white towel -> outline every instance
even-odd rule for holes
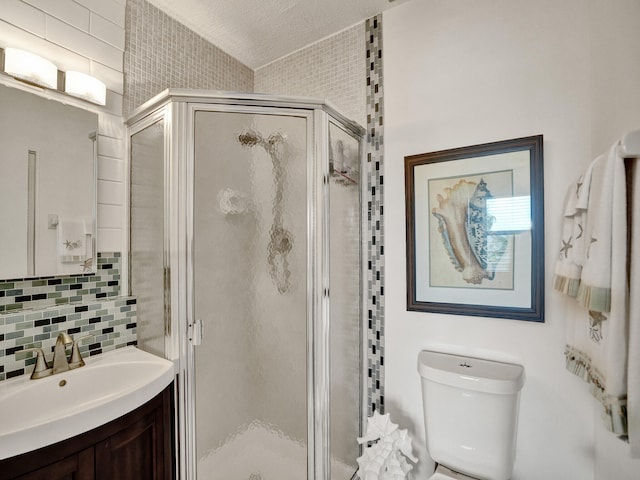
[[[61,219],[57,225],[58,233],[58,250],[59,258],[62,263],[79,263],[84,262],[87,258],[87,243],[85,222],[83,220],[69,219]]]
[[[631,294],[629,300],[629,342],[628,375],[628,432],[632,458],[640,458],[640,297],[638,293],[640,286],[640,167],[637,159],[629,162],[628,178],[630,179],[631,197],[634,205],[630,205],[631,214],[630,218],[631,224],[629,228],[631,236],[630,274],[629,278]]]
[[[585,173],[578,178],[568,191],[564,213],[562,243],[555,269],[554,288],[572,297],[577,297],[580,286],[582,270],[587,257],[587,249],[590,243],[587,239],[591,233],[584,230],[587,228],[587,211],[592,175],[595,166],[603,163],[604,156],[600,156],[591,162]]]
[[[621,436],[629,435],[627,407],[629,371],[640,372],[628,363],[630,349],[640,348],[629,343],[629,288],[627,272],[629,249],[627,234],[627,206],[625,160],[619,155],[618,142],[606,154],[595,159],[580,180],[572,187],[565,212],[562,243],[555,271],[554,287],[577,300],[585,309],[581,316],[567,319],[567,341],[566,351],[567,369],[591,383],[593,395],[602,403],[604,423],[611,431]]]

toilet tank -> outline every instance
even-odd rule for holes
[[[494,480],[508,480],[511,476],[514,464],[519,400],[519,393],[524,383],[524,368],[518,365],[430,351],[420,351],[418,358],[418,370],[421,377],[427,449],[433,460],[456,471],[479,479]]]

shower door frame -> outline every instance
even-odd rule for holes
[[[177,479],[196,480],[194,345],[192,340],[194,331],[194,268],[193,263],[194,243],[194,120],[196,111],[282,115],[306,118],[307,125],[307,226],[307,480],[329,480],[331,474],[330,461],[330,423],[329,400],[330,388],[329,351],[330,308],[329,285],[329,187],[328,132],[330,123],[334,124],[358,140],[360,171],[359,205],[361,225],[367,213],[364,195],[367,184],[362,180],[365,176],[364,130],[322,101],[312,98],[230,93],[169,88],[139,107],[128,120],[127,149],[132,135],[159,121],[164,120],[164,205],[165,357],[173,361],[176,367],[175,396],[176,467]],[[366,300],[362,290],[366,277],[366,251],[360,240],[360,334],[361,340],[359,393],[361,401],[360,435],[367,416],[365,322]],[[130,206],[127,198],[127,217]],[[128,237],[129,217],[126,226]]]
[[[171,258],[172,246],[177,244],[172,236],[172,231],[176,214],[175,209],[177,205],[171,203],[176,187],[177,173],[173,164],[171,150],[173,143],[171,112],[167,105],[163,105],[150,111],[149,113],[128,126],[126,141],[127,161],[125,172],[125,185],[127,185],[127,193],[125,197],[125,207],[126,217],[124,230],[129,246],[125,256],[123,254],[123,271],[130,272],[123,281],[123,291],[127,291],[131,296],[130,264],[131,246],[131,158],[132,138],[137,134],[158,123],[163,121],[163,151],[164,155],[162,168],[164,177],[163,188],[163,216],[164,220],[163,231],[163,278],[164,290],[163,321],[165,358],[172,360],[176,363],[178,358],[178,344],[171,331],[175,326],[171,316],[171,307],[174,303],[170,295],[174,287],[171,283],[171,266],[176,260]]]
[[[187,480],[197,480],[195,401],[195,347],[193,337],[199,333],[195,331],[195,290],[194,251],[195,171],[195,113],[203,112],[233,113],[295,117],[306,119],[307,204],[306,263],[306,317],[307,406],[307,480],[328,480],[328,457],[322,453],[328,450],[328,395],[320,395],[328,390],[328,352],[317,344],[316,338],[320,338],[327,329],[329,320],[328,277],[328,215],[322,215],[322,209],[328,206],[328,162],[318,161],[319,155],[325,146],[321,145],[321,116],[327,114],[318,108],[281,107],[276,99],[256,105],[192,102],[181,106],[182,112],[175,112],[187,121],[179,123],[185,125],[184,138],[192,141],[184,143],[185,165],[184,178],[186,217],[186,309],[179,314],[184,316],[179,330],[185,338],[180,342],[184,350],[180,355],[181,371],[184,377],[184,421],[180,422],[183,433],[185,470]]]

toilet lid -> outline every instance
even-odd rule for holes
[[[428,480],[478,480],[471,477],[467,476],[458,472],[453,471],[442,465],[439,465],[434,473]]]

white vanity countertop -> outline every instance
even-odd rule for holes
[[[109,422],[144,404],[163,390],[174,379],[174,363],[130,346],[85,359],[86,366],[37,380],[31,380],[27,374],[0,383],[0,459],[8,458],[64,440]]]

